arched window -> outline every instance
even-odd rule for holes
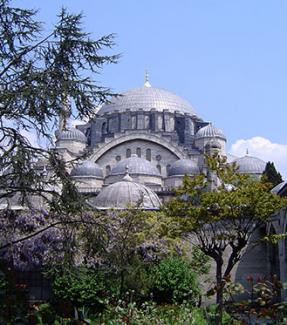
[[[137,148],[136,151],[137,156],[140,157],[141,157],[141,148]]]
[[[111,169],[110,165],[107,165],[106,168],[106,176],[108,176],[110,174],[111,170]]]
[[[169,175],[169,171],[171,166],[169,163],[166,167],[166,174]]]
[[[151,161],[151,149],[146,149],[146,159],[149,161]]]
[[[107,132],[107,124],[105,121],[102,125],[102,134],[106,134]]]
[[[127,149],[126,152],[126,158],[132,157],[131,156],[131,149]]]
[[[161,165],[157,164],[159,165],[156,166],[160,174],[161,174]]]

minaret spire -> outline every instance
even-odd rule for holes
[[[149,75],[147,69],[145,72],[145,78],[144,87],[151,87],[151,85],[149,81]]]
[[[67,129],[67,119],[70,117],[71,113],[71,107],[70,102],[67,96],[66,95],[63,99],[62,110],[61,108],[59,119],[59,130],[60,132]]]

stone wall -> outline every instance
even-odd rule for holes
[[[159,171],[163,177],[167,177],[167,170],[168,166],[174,162],[179,159],[174,153],[163,146],[153,142],[137,139],[124,142],[108,150],[98,159],[95,162],[99,164],[104,170],[105,176],[109,175],[108,170],[112,169],[119,161],[124,159],[130,157],[131,154],[136,154],[140,157],[144,158],[150,161]]]
[[[106,138],[108,138],[118,133],[121,133],[132,130],[145,130],[150,132],[166,134],[170,136],[172,140],[185,145],[186,146],[191,146],[193,142],[195,132],[198,128],[198,121],[202,122],[196,116],[192,116],[189,114],[183,114],[179,112],[171,112],[168,110],[164,110],[160,112],[153,109],[149,111],[146,111],[139,109],[135,112],[128,110],[124,112],[118,112],[108,113],[96,117],[90,124],[90,128],[88,136],[88,140],[91,147],[95,147],[99,143],[104,142]]]

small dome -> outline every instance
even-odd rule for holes
[[[156,167],[155,167],[147,160],[143,158],[139,158],[136,154],[134,154],[129,158],[123,159],[112,168],[110,175],[122,175],[126,174],[126,170],[128,169],[129,174],[132,175],[141,175],[156,176],[160,176],[160,175]]]
[[[57,139],[58,141],[62,140],[77,141],[86,143],[87,141],[86,135],[76,128],[69,128],[71,129],[64,130],[58,133],[57,135]]]
[[[262,174],[265,169],[266,165],[266,163],[262,160],[258,158],[246,155],[247,156],[241,157],[243,158],[238,158],[233,161],[238,167],[238,171],[239,173],[254,174]]]
[[[189,159],[181,159],[179,160],[178,160],[172,164],[168,171],[169,176],[179,176],[187,174],[188,175],[195,175],[200,173],[199,168],[195,162]]]
[[[75,177],[88,176],[92,176],[100,178],[103,178],[103,172],[101,167],[97,164],[89,160],[86,160],[84,161],[73,168],[70,174],[70,176]]]
[[[98,196],[90,202],[93,206],[100,210],[105,209],[125,209],[132,205],[133,207],[138,205],[139,208],[148,210],[159,209],[161,204],[158,197],[152,190],[145,186],[137,183],[133,182],[131,177],[127,174],[121,181],[117,182],[106,187],[102,189]]]
[[[214,127],[211,123],[207,125],[198,130],[198,131],[195,136],[196,139],[207,138],[211,138],[215,137],[222,138],[220,139],[226,140],[226,138],[224,134],[223,135],[223,131],[215,127]]]
[[[229,163],[235,162],[233,161],[237,159],[240,158],[236,156],[231,154],[226,154],[226,162]]]
[[[278,194],[276,195],[281,195],[284,190],[286,187],[287,182],[285,181],[284,181],[280,183],[273,188],[271,189],[271,193]]]
[[[153,87],[148,86],[144,86],[144,87],[132,89],[126,92],[114,99],[109,103],[104,105],[99,109],[98,114],[102,115],[106,113],[112,113],[116,111],[121,112],[125,112],[127,109],[131,111],[137,111],[140,109],[144,111],[149,111],[153,109],[157,111],[161,112],[166,109],[172,112],[178,111],[182,113],[188,113],[194,116],[195,112],[194,109],[188,102],[171,92],[161,89]]]

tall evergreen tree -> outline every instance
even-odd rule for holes
[[[0,118],[0,200],[20,192],[27,195],[44,193],[46,188],[43,184],[44,178],[36,173],[33,167],[36,158],[50,159],[50,165],[55,169],[60,164],[55,161],[55,154],[51,151],[38,148],[28,141],[24,134],[31,131],[37,134],[39,138],[51,139],[51,134],[58,122],[59,116],[63,114],[65,103],[70,102],[69,114],[76,118],[92,117],[95,112],[95,108],[109,99],[112,94],[109,88],[101,86],[96,80],[104,65],[117,62],[119,56],[113,55],[101,54],[103,50],[109,50],[113,45],[113,35],[109,35],[93,40],[89,34],[84,31],[81,14],[71,14],[64,9],[59,13],[57,21],[51,32],[45,34],[43,24],[36,20],[37,11],[14,7],[9,0],[0,0]],[[59,170],[54,173],[57,177],[55,184],[67,175]]]
[[[269,161],[270,162],[267,162],[265,169],[262,176],[262,181],[267,183],[271,183],[273,186],[274,187],[279,184],[283,181],[281,174],[276,170],[274,163]]]

